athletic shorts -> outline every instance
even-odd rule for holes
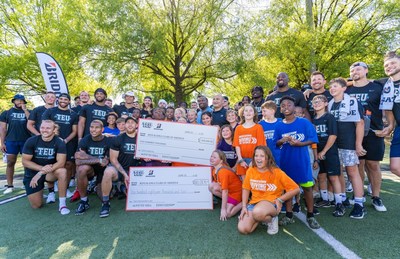
[[[92,166],[94,172],[94,175],[93,177],[89,177],[88,179],[89,181],[93,180],[94,176],[95,176],[97,176],[96,181],[97,184],[99,184],[103,181],[102,180],[106,167],[103,167],[97,164],[93,165]]]
[[[239,201],[238,201],[235,199],[228,196],[228,201],[227,202],[235,206],[241,202]]]
[[[23,183],[25,187],[26,193],[28,195],[38,192],[44,189],[44,186],[46,175],[42,175],[39,179],[38,181],[38,185],[34,188],[30,187],[30,183],[33,177],[24,176]]]
[[[338,149],[340,162],[343,166],[354,166],[359,164],[359,159],[355,150],[342,149]]]
[[[394,131],[392,140],[390,148],[390,157],[400,157],[400,126],[397,126]]]
[[[313,187],[314,185],[314,181],[310,181],[303,183],[299,183],[299,186],[307,188],[308,187]]]
[[[7,154],[14,155],[22,154],[23,147],[25,143],[25,141],[6,141],[6,146]]]
[[[253,204],[248,204],[247,207],[248,212],[249,211],[253,211],[255,206],[256,206],[257,203]],[[277,208],[276,204],[272,203],[273,202],[267,201],[270,202],[275,208],[276,209]]]
[[[324,160],[320,160],[319,163],[320,169],[320,173],[325,173],[329,176],[333,176],[340,175],[340,162],[338,152],[335,150],[331,151],[331,148],[326,154]]]
[[[364,156],[358,158],[361,159],[370,160],[373,161],[382,161],[384,156],[385,149],[384,138],[378,137],[373,133],[375,132],[370,131],[368,135],[364,137],[362,145],[363,147],[367,152],[368,153]]]
[[[77,150],[78,145],[77,145],[76,141],[70,141],[72,142],[68,142],[66,145],[67,154],[66,161],[75,161],[75,157],[74,156]]]

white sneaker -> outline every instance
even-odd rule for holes
[[[268,227],[267,232],[269,235],[274,235],[278,233],[279,229],[278,220],[278,216],[275,216],[274,218],[273,216],[271,222],[268,223]]]
[[[64,207],[59,208],[59,210],[61,214],[62,215],[66,215],[70,213],[70,211],[66,206],[62,206]]]
[[[47,197],[46,202],[47,204],[54,203],[55,203],[55,192],[50,192]]]
[[[66,198],[71,198],[72,197],[74,193],[69,190],[70,189],[67,189],[66,196]]]
[[[69,187],[75,187],[75,179],[71,179],[69,183]]]
[[[2,193],[5,194],[9,194],[13,192],[13,187],[7,187],[7,189],[4,189],[6,190]]]

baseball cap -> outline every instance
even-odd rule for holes
[[[61,93],[58,98],[62,97],[69,98],[67,99],[71,100],[71,98],[69,94],[65,93]]]
[[[165,101],[167,100],[161,99],[160,99],[158,103],[158,104],[163,103],[166,105],[169,104]]]
[[[20,94],[16,94],[11,101],[13,104],[15,100],[20,100],[24,101],[25,105],[27,103],[25,99],[24,95]]]
[[[107,92],[102,88],[97,88],[94,93],[95,96],[97,94],[95,93],[102,92],[107,98]]]
[[[350,69],[352,69],[358,66],[364,67],[364,68],[368,69],[368,65],[366,63],[362,62],[357,62],[353,63],[350,67]]]
[[[127,91],[129,92],[124,93],[122,97],[123,98],[127,97],[125,96],[130,96],[135,97],[133,92],[131,91]]]

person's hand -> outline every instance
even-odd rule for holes
[[[326,156],[325,158],[326,152],[322,151],[317,154],[317,158],[320,160],[325,160]]]
[[[250,166],[246,163],[247,162],[243,160],[244,161],[240,162],[240,165],[245,169],[246,169]]]
[[[7,146],[2,144],[0,147],[0,148],[3,153],[7,153],[6,147]]]
[[[130,181],[129,176],[128,174],[124,174],[124,182],[126,187],[130,186],[129,185],[129,179]]]
[[[306,101],[308,100],[311,93],[313,93],[313,90],[309,89],[308,89],[304,91],[303,94]]]
[[[52,170],[52,165],[50,164],[48,165],[46,165],[41,168],[41,172],[42,171],[46,173],[50,173],[54,170]]]
[[[301,141],[300,141],[296,139],[292,138],[287,142],[292,146],[301,146]]]
[[[101,159],[101,161],[100,165],[103,167],[107,166],[109,163],[109,159],[106,157],[105,157]]]
[[[376,136],[381,137],[385,137],[390,135],[393,129],[390,127],[385,127],[381,130],[375,130],[374,132]]]
[[[276,206],[276,207],[277,214],[275,215],[279,215],[279,214],[281,210],[283,205],[280,201],[276,200],[274,201],[276,202],[274,202]]]
[[[357,146],[356,147],[356,152],[359,157],[364,156],[365,156],[367,152],[362,146],[363,145],[359,145]]]
[[[30,187],[35,188],[38,186],[38,180],[41,178],[42,174],[41,172],[38,172],[32,179],[30,183]]]
[[[313,163],[313,170],[314,170],[318,169],[319,166],[318,161],[315,160]]]
[[[226,221],[227,219],[227,213],[226,209],[222,209],[221,207],[220,220],[222,221]]]
[[[241,212],[239,216],[239,220],[243,220],[246,215],[248,217],[249,215],[248,214],[247,205],[246,207],[242,207],[242,208]]]

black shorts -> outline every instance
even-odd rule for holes
[[[46,175],[42,175],[39,179],[38,181],[38,185],[34,188],[30,187],[30,184],[33,177],[29,177],[25,175],[23,181],[24,187],[25,185],[26,194],[29,195],[40,191],[44,189],[44,186]]]
[[[394,131],[392,140],[390,148],[390,157],[400,157],[400,126],[397,126]]]
[[[358,158],[361,159],[370,160],[373,161],[382,161],[384,156],[385,149],[384,138],[378,137],[373,133],[375,132],[370,131],[368,135],[364,137],[362,145],[363,147],[367,152],[368,153],[364,156]]]
[[[66,145],[67,154],[66,161],[75,161],[75,157],[74,156],[77,150],[78,145],[77,145],[76,141],[70,141],[72,142],[68,142]]]
[[[102,180],[104,173],[105,170],[107,166],[105,167],[103,167],[97,164],[93,165],[92,166],[94,172],[94,175],[93,177],[89,177],[88,180],[93,180],[94,176],[95,176],[97,176],[96,181],[97,184],[100,184]]]
[[[326,154],[324,160],[320,160],[319,164],[320,168],[319,174],[320,173],[327,173],[328,176],[339,176],[340,174],[340,162],[337,149],[335,150],[330,149]]]

